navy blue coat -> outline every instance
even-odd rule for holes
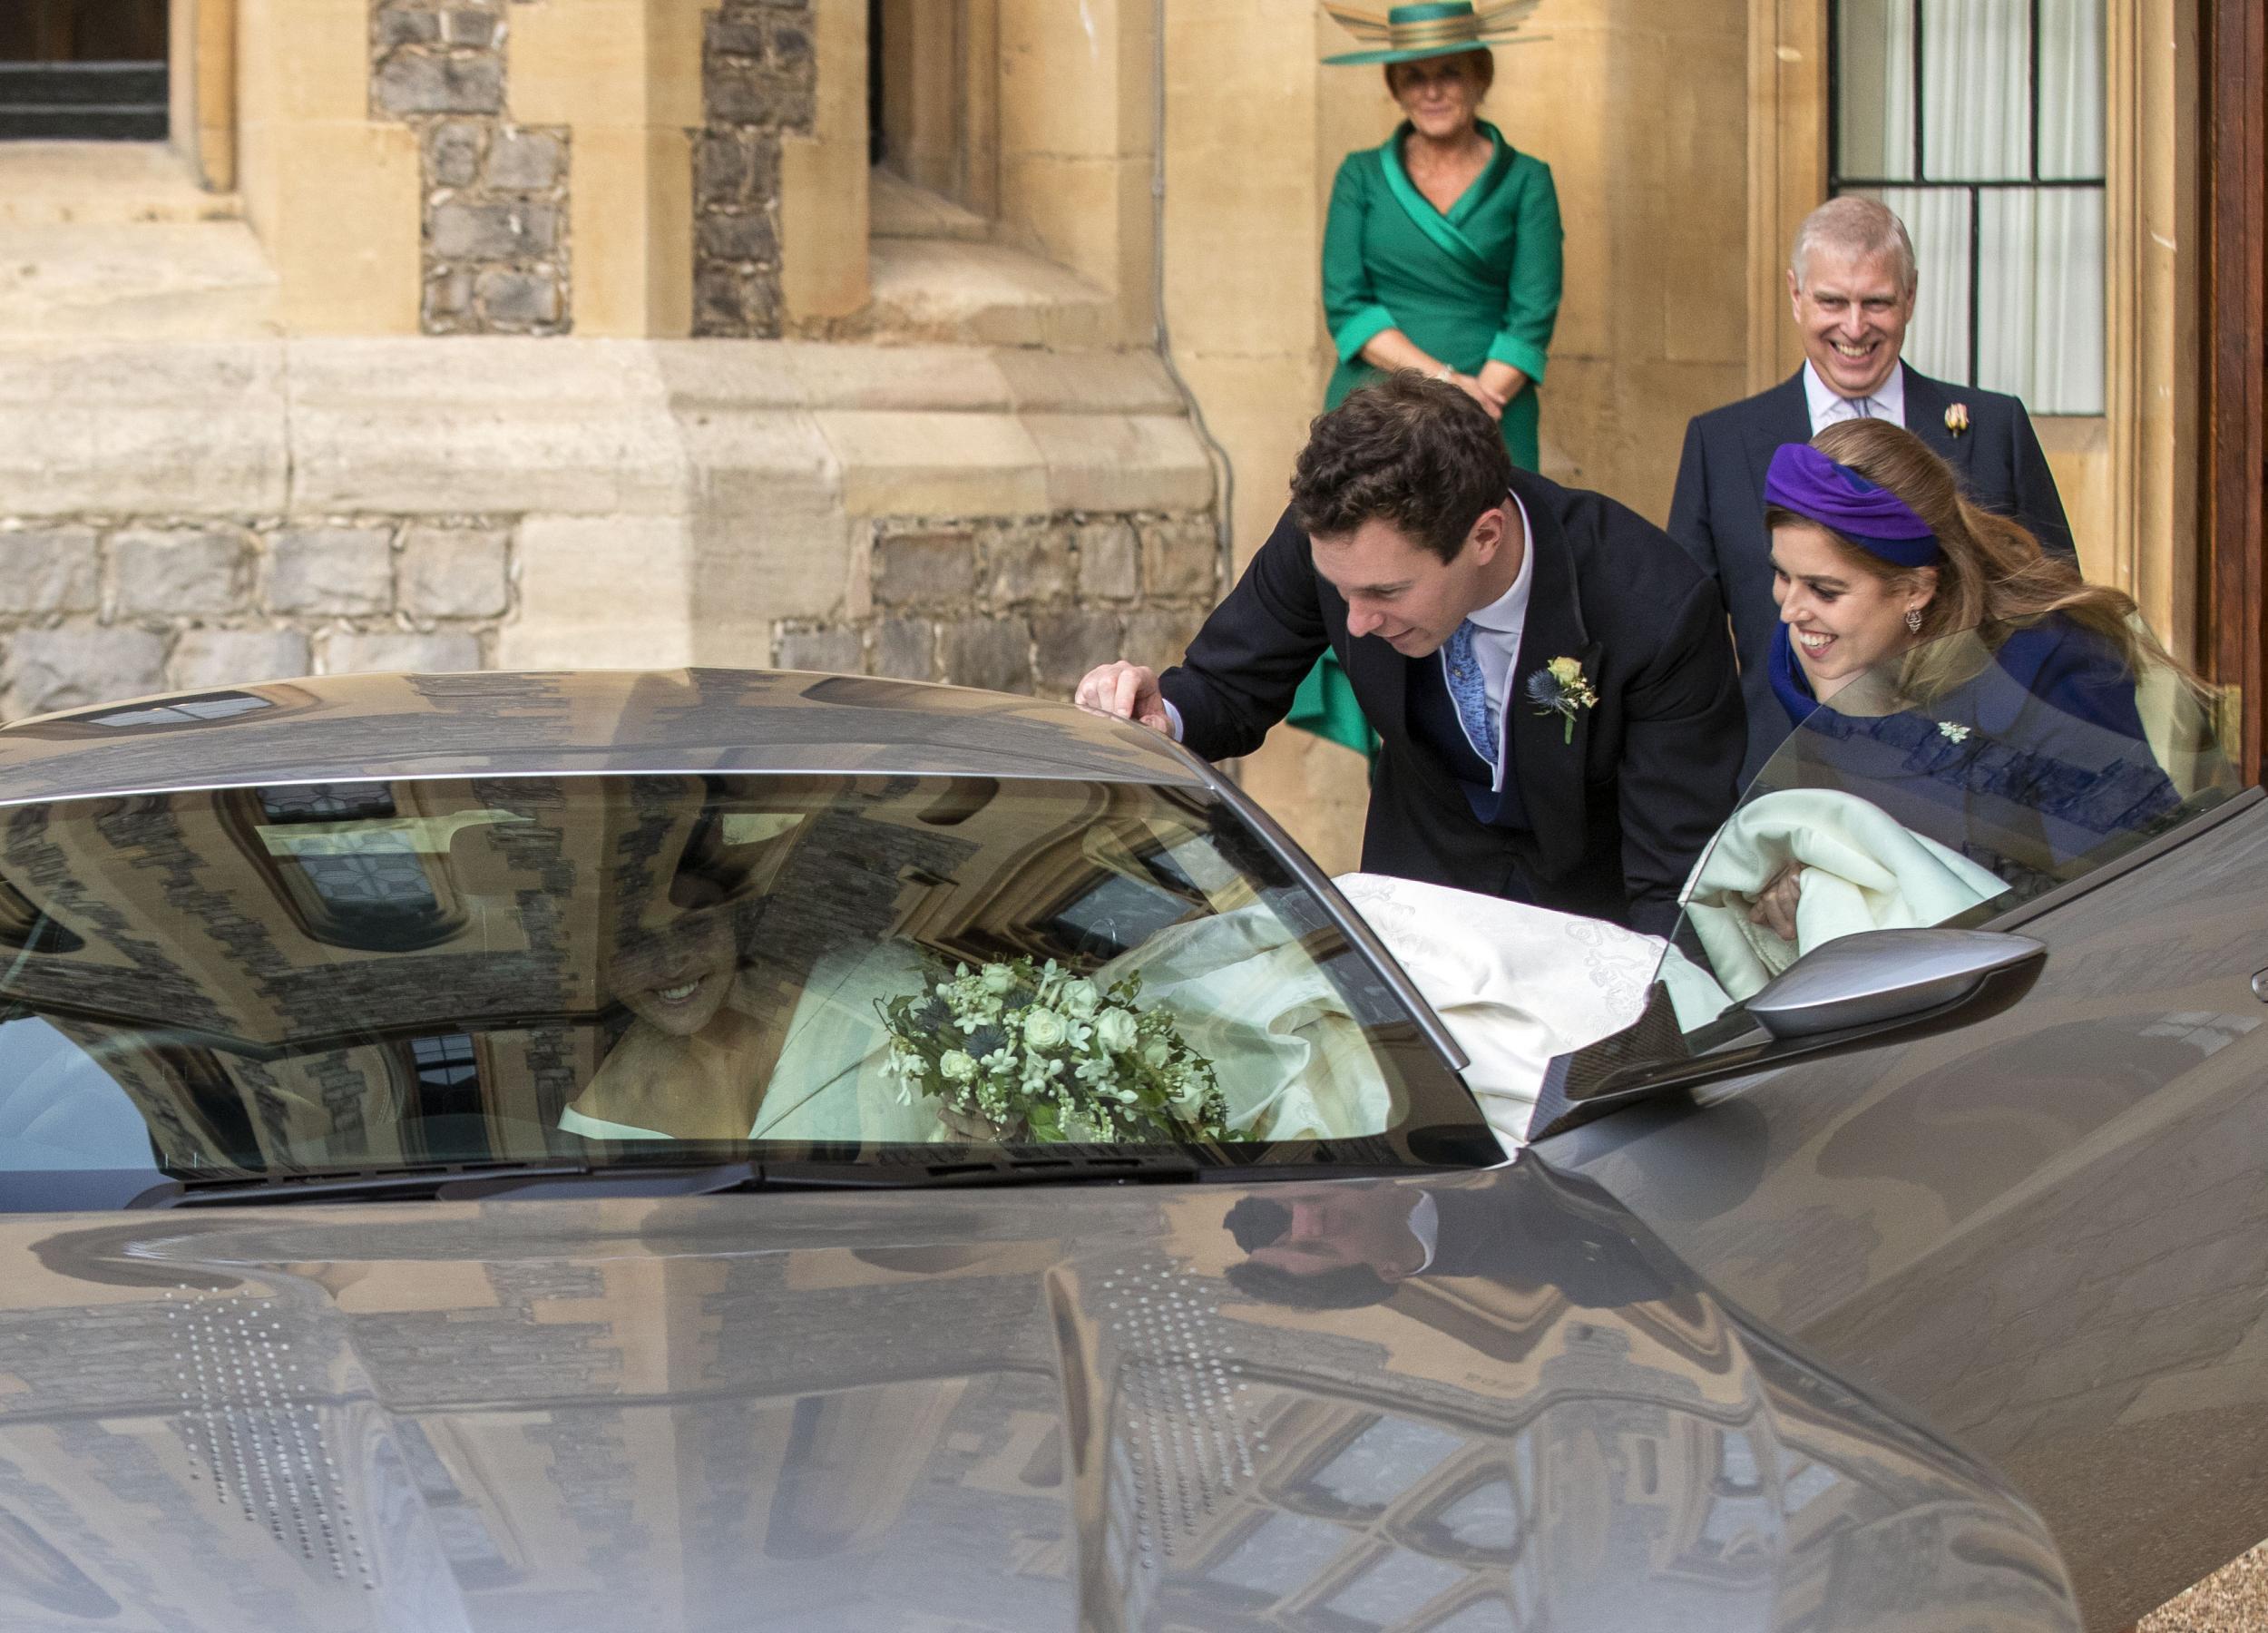
[[[1781,445],[1811,440],[1809,408],[1801,371],[1764,393],[1696,416],[1688,424],[1667,530],[1716,581],[1732,621],[1750,733],[1741,779],[1745,786],[1788,733],[1787,718],[1773,694],[1766,661],[1777,618],[1764,513],[1763,480],[1772,455]],[[2050,551],[2073,557],[2071,533],[2046,458],[2022,403],[2012,396],[1940,383],[1903,364],[1906,425],[1955,468],[1974,503],[2019,521]],[[1944,425],[1945,410],[1957,401],[1968,409],[1969,428],[1957,437]]]
[[[1814,704],[1784,633],[1775,638],[1768,660],[1781,719],[1800,726],[1771,763],[1765,780],[1772,787],[1839,787],[1881,807],[1908,827],[1967,856],[2028,894],[2090,870],[2107,848],[2153,830],[2182,800],[2153,754],[2138,709],[2136,680],[2111,640],[2070,619],[2053,614],[2009,634],[1979,671],[1922,707],[1884,716],[1843,715]]]

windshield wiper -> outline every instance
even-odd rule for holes
[[[900,1189],[1042,1184],[1167,1183],[1255,1171],[1218,1169],[1171,1152],[1003,1152],[931,1161],[659,1163],[522,1165],[481,1164],[353,1173],[333,1171],[255,1179],[169,1180],[150,1188],[126,1203],[134,1208],[405,1200],[471,1201],[508,1195],[523,1198],[696,1196],[765,1189]]]

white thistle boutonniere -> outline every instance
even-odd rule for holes
[[[1968,410],[1964,403],[1956,402],[1948,406],[1944,415],[1944,425],[1950,435],[1957,438],[1968,430],[1970,422]]]
[[[1598,697],[1577,659],[1565,656],[1553,659],[1542,669],[1530,674],[1524,687],[1529,699],[1539,706],[1539,713],[1559,715],[1564,721],[1563,742],[1571,744],[1573,726],[1579,711],[1596,706]]]
[[[1938,729],[1941,736],[1957,744],[1966,740],[1971,735],[1972,728],[1951,721],[1939,721]]]

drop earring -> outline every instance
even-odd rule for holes
[[[1904,615],[1904,621],[1909,632],[1919,633],[1923,623],[1923,612],[1918,606],[1908,609]]]

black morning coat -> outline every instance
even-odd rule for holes
[[[1810,442],[1813,431],[1802,370],[1764,393],[1696,416],[1688,424],[1667,530],[1716,581],[1731,618],[1750,730],[1741,782],[1749,783],[1793,728],[1785,709],[1774,695],[1767,656],[1778,616],[1765,518],[1764,479],[1772,454],[1783,444]],[[2012,396],[1939,383],[1903,363],[1905,425],[1954,467],[1973,503],[2019,521],[2052,552],[2074,556],[2070,530],[2042,449],[2021,402]],[[1967,409],[1968,428],[1957,435],[1945,423],[1947,409],[1958,402]]]
[[[1286,714],[1301,680],[1329,644],[1380,739],[1363,850],[1363,868],[1593,916],[1666,935],[1677,920],[1677,895],[1695,860],[1732,807],[1745,730],[1732,652],[1716,586],[1663,532],[1616,502],[1515,469],[1511,488],[1526,510],[1534,563],[1529,608],[1508,695],[1508,787],[1517,784],[1516,824],[1484,822],[1443,758],[1413,735],[1412,703],[1440,659],[1406,660],[1381,637],[1351,638],[1345,601],[1315,569],[1308,539],[1288,512],[1159,687],[1183,718],[1185,745],[1207,760],[1249,754]],[[1568,724],[1528,699],[1528,679],[1559,656],[1578,659],[1598,699]]]

